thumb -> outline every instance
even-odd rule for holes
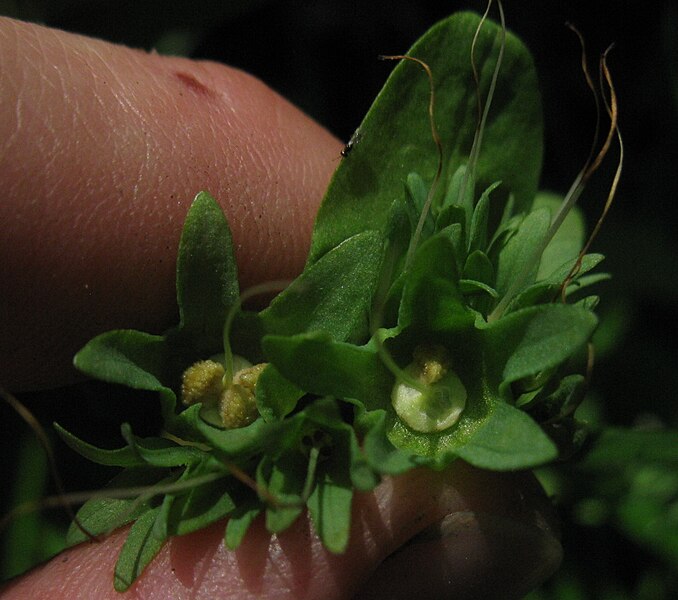
[[[313,218],[342,146],[335,138],[259,81],[241,71],[215,64],[155,55],[0,17],[0,105],[0,181],[4,194],[0,207],[0,290],[0,369],[5,387],[16,391],[57,386],[72,378],[71,356],[92,336],[112,328],[132,328],[158,333],[175,323],[174,270],[181,225],[194,195],[206,189],[222,204],[232,228],[242,288],[270,279],[293,278],[301,271],[307,253]]]

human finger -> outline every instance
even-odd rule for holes
[[[435,600],[442,597],[497,599],[519,598],[553,572],[560,562],[561,551],[554,528],[550,506],[534,481],[526,474],[502,474],[476,470],[459,461],[443,475],[424,468],[385,482],[372,493],[356,495],[351,536],[346,552],[336,556],[324,549],[306,517],[300,518],[290,529],[276,537],[267,533],[261,520],[255,522],[238,550],[228,551],[223,544],[223,523],[189,535],[170,540],[126,595],[113,592],[114,563],[126,532],[117,532],[100,543],[86,543],[68,551],[4,589],[3,600],[31,597],[35,599],[86,598],[170,598],[177,600],[192,598],[221,599],[337,600],[355,598]]]
[[[312,221],[342,146],[333,136],[262,83],[244,72],[213,63],[161,56],[0,17],[0,54],[4,58],[0,76],[0,180],[4,195],[0,207],[0,290],[0,363],[4,386],[16,391],[56,386],[72,379],[71,356],[92,336],[115,327],[159,332],[175,323],[174,268],[181,226],[191,200],[199,190],[209,190],[223,206],[231,225],[242,288],[271,279],[293,278],[302,268],[309,244]]]

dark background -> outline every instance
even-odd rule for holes
[[[546,144],[542,187],[565,193],[588,153],[595,121],[595,106],[581,75],[578,39],[563,24],[573,22],[585,36],[592,61],[612,42],[616,43],[609,60],[620,102],[620,124],[626,146],[624,174],[615,205],[592,250],[606,254],[605,268],[615,277],[599,287],[602,321],[598,336],[596,369],[586,415],[592,422],[631,426],[678,426],[678,341],[678,284],[673,274],[678,254],[676,157],[678,153],[678,11],[669,0],[653,2],[613,1],[508,1],[505,6],[508,26],[523,39],[534,54],[545,104]],[[349,139],[393,66],[376,60],[378,54],[402,53],[436,21],[460,9],[484,10],[482,2],[319,0],[180,1],[88,0],[0,1],[0,13],[133,46],[225,62],[255,74],[341,138]],[[627,535],[609,519],[577,519],[577,491],[563,493],[564,540],[567,559],[561,574],[534,598],[668,598],[678,591],[676,570],[663,554]],[[64,390],[21,396],[44,425],[56,419],[87,439],[95,428],[100,432],[99,444],[117,445],[120,421],[131,420],[140,433],[157,408],[153,398],[126,404],[125,395],[91,383]],[[19,443],[15,436],[1,442],[9,482],[14,479],[12,464],[36,474],[34,487],[42,489],[39,453],[28,431]],[[109,474],[91,468],[59,446],[58,454],[69,489],[92,488],[105,482]],[[614,160],[596,176],[581,200],[590,224],[596,220],[605,198],[614,166]],[[6,547],[5,574],[16,572],[21,566],[9,541]],[[20,420],[3,405],[1,416],[11,431],[24,431]],[[34,527],[58,527],[59,515],[52,515],[48,524],[35,518]],[[672,525],[678,532],[678,487]],[[573,479],[559,485],[577,486]]]

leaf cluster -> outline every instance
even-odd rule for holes
[[[507,470],[531,468],[568,453],[577,440],[578,427],[571,415],[583,393],[585,378],[579,373],[587,342],[596,326],[593,296],[570,303],[560,301],[601,277],[587,274],[602,258],[586,255],[571,278],[585,236],[580,215],[573,211],[554,234],[551,224],[559,203],[554,196],[536,193],[541,161],[541,109],[531,57],[520,41],[488,21],[481,26],[473,52],[480,81],[476,90],[469,50],[480,21],[476,15],[462,12],[434,26],[409,52],[432,67],[444,150],[440,180],[435,180],[437,158],[425,109],[430,88],[413,63],[399,63],[360,127],[360,141],[338,167],[316,221],[310,255],[303,273],[259,313],[242,310],[230,230],[218,205],[207,193],[198,194],[186,218],[177,264],[178,325],[160,336],[129,330],[108,331],[88,343],[75,358],[76,367],[94,378],[160,394],[163,425],[157,437],[139,438],[124,424],[122,449],[99,449],[57,428],[67,445],[97,463],[124,468],[103,496],[85,503],[68,537],[73,544],[125,524],[133,523],[116,567],[115,589],[126,590],[170,536],[185,534],[229,516],[224,541],[234,549],[260,513],[270,533],[283,532],[306,508],[322,541],[331,552],[342,552],[348,543],[353,492],[372,490],[384,475],[397,475],[422,464],[438,469],[459,458],[484,469]],[[422,343],[443,346],[468,396],[459,422],[441,431],[425,432],[414,430],[394,411],[391,393]],[[242,428],[224,429],[201,419],[201,404],[186,407],[179,403],[182,373],[196,361],[235,354],[265,366],[255,386],[258,419]],[[475,98],[488,96],[501,44],[506,46],[493,100],[498,107],[483,125],[484,143],[478,159],[468,159],[478,129]]]

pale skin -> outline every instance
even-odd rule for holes
[[[342,149],[342,143],[255,78],[219,64],[163,57],[0,17],[0,182],[3,195],[0,204],[0,370],[3,386],[13,391],[55,387],[76,379],[70,364],[73,353],[98,332],[121,327],[160,332],[175,321],[174,266],[182,222],[195,192],[208,189],[224,208],[233,232],[242,288],[269,280],[292,278],[303,269],[314,215]],[[373,494],[357,494],[349,551],[338,557],[324,551],[305,518],[280,537],[270,537],[258,522],[237,552],[228,552],[222,544],[223,524],[186,537],[172,539],[136,584],[124,596],[112,591],[112,569],[124,534],[118,531],[101,542],[77,546],[1,589],[0,598],[141,598],[302,598],[306,599],[375,598],[517,598],[555,570],[561,558],[549,504],[530,475],[484,473],[459,462],[446,472],[417,471],[382,484]]]

